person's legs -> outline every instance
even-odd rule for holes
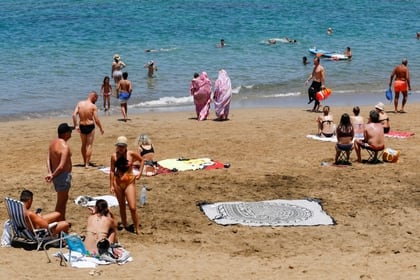
[[[108,236],[108,239],[111,244],[119,242],[118,241],[117,234],[115,230],[111,230]]]
[[[82,133],[80,133],[81,145],[81,152],[83,160],[84,165],[86,166],[87,163],[86,158],[86,149],[87,139],[87,135]]]
[[[120,215],[122,226],[125,227],[127,226],[126,207],[126,199],[124,191],[121,187],[117,185],[115,188],[115,194],[119,204]]]
[[[69,229],[70,225],[67,221],[61,221],[59,222],[58,222],[57,226],[53,229],[53,233],[56,234],[60,234],[61,232],[65,232],[67,233]]]
[[[403,92],[402,91],[403,96],[402,105],[401,112],[405,112],[405,106],[407,102],[408,98],[408,96],[407,91]]]
[[[93,144],[95,132],[94,129],[92,132],[86,135],[85,146],[86,146],[85,151],[85,159],[84,157],[85,162],[84,163],[86,168],[90,167],[89,166],[92,153],[93,148]]]
[[[360,162],[361,162],[361,150],[360,145],[363,145],[359,139],[356,139],[354,142],[354,148],[356,152],[357,157],[357,161]]]
[[[108,111],[110,108],[110,95],[107,95],[105,99],[106,99],[106,104]]]
[[[62,220],[61,217],[61,213],[57,211],[49,213],[48,213],[44,215],[41,216],[49,223],[49,224],[54,222]]]
[[[128,119],[127,118],[126,107],[127,109],[127,103],[121,103],[121,110],[123,117],[124,120]]]
[[[136,195],[135,182],[134,182],[127,186],[126,190],[125,188],[125,193],[127,201],[128,206],[131,213],[131,216],[133,221],[135,233],[138,234],[139,232],[139,222],[137,213],[136,200]]]
[[[400,92],[399,91],[397,92],[396,90],[394,98],[394,112],[396,113],[398,112],[398,108],[397,110],[398,107],[399,99]]]
[[[56,201],[55,211],[61,213],[61,217],[59,219],[60,221],[64,221],[65,220],[66,212],[66,207],[69,195],[68,196],[69,191],[58,191],[57,194],[57,203]]]

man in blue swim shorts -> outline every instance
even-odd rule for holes
[[[121,107],[121,111],[123,116],[123,121],[127,121],[127,104],[128,100],[131,96],[132,90],[132,85],[131,81],[128,80],[128,73],[124,71],[123,75],[123,79],[119,84],[117,90],[118,93],[119,91],[119,98]]]
[[[58,138],[54,139],[50,144],[49,149],[47,163],[48,175],[44,178],[48,183],[53,182],[57,195],[55,210],[61,214],[60,221],[65,221],[66,207],[69,195],[69,190],[71,186],[71,177],[72,165],[70,148],[67,142],[71,137],[72,131],[75,127],[71,127],[66,123],[61,123],[58,128]]]

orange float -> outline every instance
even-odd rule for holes
[[[321,101],[326,99],[331,95],[332,91],[330,88],[326,88],[316,93],[316,100]]]

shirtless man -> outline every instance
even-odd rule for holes
[[[114,60],[112,64],[112,68],[111,75],[113,77],[116,88],[122,77],[122,69],[127,66],[126,65],[122,60],[121,62],[120,56],[117,54],[115,54],[113,58],[114,58]]]
[[[131,96],[132,90],[132,85],[131,81],[128,80],[128,73],[124,71],[123,75],[123,79],[119,84],[118,88],[120,105],[121,106],[121,110],[123,117],[123,121],[127,121],[127,112],[128,114],[127,103],[128,101]]]
[[[96,200],[95,208],[89,208],[92,214],[88,217],[87,224],[87,231],[86,238],[84,242],[86,248],[90,253],[97,254],[97,243],[102,239],[107,239],[112,244],[118,242],[116,234],[117,234],[117,229],[118,223],[113,214],[109,210],[107,202],[102,199]]]
[[[33,229],[44,229],[48,228],[51,223],[57,222],[57,225],[52,228],[51,230],[54,235],[58,235],[61,232],[68,232],[69,227],[69,223],[61,219],[61,213],[57,212],[57,211],[43,215],[40,214],[40,212],[34,212],[30,210],[33,200],[33,193],[28,190],[21,191],[20,200],[24,204],[25,208],[25,216],[29,218],[34,228]]]
[[[78,102],[72,116],[74,125],[77,130],[80,134],[82,144],[81,147],[81,151],[84,163],[85,168],[88,168],[90,163],[95,132],[95,124],[99,127],[101,134],[105,133],[102,127],[98,116],[98,112],[97,108],[95,104],[98,98],[98,94],[94,91],[89,92],[88,99]],[[77,120],[77,116],[79,116],[79,125]]]
[[[60,220],[65,220],[66,206],[68,199],[69,190],[71,186],[72,173],[72,165],[70,148],[67,142],[71,137],[71,134],[74,127],[69,127],[67,123],[61,123],[58,128],[58,138],[55,139],[50,143],[47,161],[47,167],[48,173],[45,178],[46,182],[53,182],[57,196],[55,210],[61,214]]]
[[[357,156],[357,161],[362,163],[361,156],[361,149],[365,149],[368,148],[376,150],[382,150],[384,147],[384,131],[383,126],[379,120],[379,113],[375,110],[371,110],[368,123],[365,125],[364,134],[364,140],[358,139],[354,139],[354,146]]]
[[[148,68],[148,76],[149,78],[153,78],[154,72],[158,70],[158,69],[153,60],[149,61],[146,65],[145,63],[144,68]]]
[[[407,66],[408,62],[406,58],[404,58],[401,64],[396,66],[391,74],[390,78],[389,87],[391,88],[394,77],[395,77],[394,86],[395,97],[394,102],[394,112],[397,113],[400,91],[403,95],[402,106],[400,111],[398,112],[405,113],[404,108],[407,102],[408,96],[407,98],[408,90],[411,90],[409,70]]]
[[[314,112],[318,112],[319,110],[320,104],[321,106],[320,101],[316,100],[316,93],[322,89],[325,88],[325,72],[324,68],[320,63],[320,58],[315,56],[314,61],[314,65],[313,70],[311,74],[308,78],[305,83],[306,86],[311,79],[312,79],[312,83],[308,90],[309,101],[308,104],[315,100],[315,102],[314,106],[312,110]]]

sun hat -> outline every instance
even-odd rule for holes
[[[70,132],[75,129],[74,128],[74,127],[69,126],[67,123],[63,123],[59,125],[57,130],[59,135],[62,134],[69,132]]]
[[[126,137],[125,136],[122,136],[118,137],[116,142],[115,145],[118,146],[126,146],[128,145],[128,141]]]
[[[120,60],[120,58],[119,54],[115,54],[113,58],[117,60]]]
[[[384,111],[384,104],[381,102],[379,102],[379,103],[375,105],[375,108],[381,111]]]

